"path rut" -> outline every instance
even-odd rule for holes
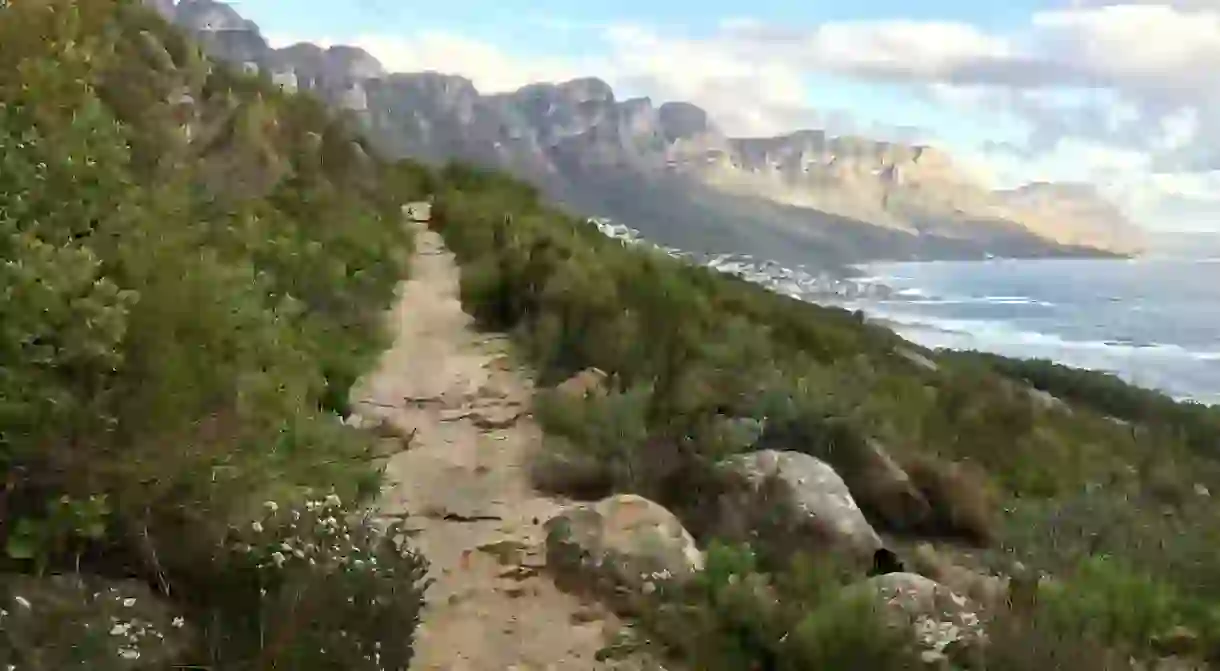
[[[387,462],[388,485],[379,504],[383,515],[407,514],[408,523],[419,531],[415,541],[431,564],[428,602],[419,628],[413,670],[481,671],[640,668],[639,660],[620,667],[595,661],[595,655],[621,625],[596,604],[585,603],[557,589],[544,572],[543,523],[563,508],[566,502],[535,493],[529,484],[528,467],[531,452],[540,446],[541,432],[529,414],[532,384],[528,373],[511,362],[506,337],[477,332],[459,303],[459,269],[438,234],[420,227],[410,279],[400,285],[397,305],[391,317],[395,340],[376,368],[352,389],[354,411],[365,418],[383,418],[404,433],[416,432],[410,448]]]

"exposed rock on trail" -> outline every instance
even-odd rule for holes
[[[395,341],[374,370],[352,390],[354,412],[372,421],[383,420],[412,437],[409,449],[391,457],[387,464],[388,482],[380,506],[385,516],[408,513],[408,523],[419,531],[415,541],[431,563],[432,578],[412,669],[485,671],[562,669],[641,668],[639,663],[596,662],[596,653],[611,642],[621,623],[600,608],[559,590],[545,571],[544,524],[563,510],[565,502],[537,494],[529,484],[529,453],[540,445],[541,432],[528,414],[532,384],[526,373],[510,365],[505,339],[478,333],[459,302],[459,270],[437,234],[420,228],[411,279],[401,285],[399,301],[391,319]]]

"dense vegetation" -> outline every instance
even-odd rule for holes
[[[1220,455],[1220,408],[1192,402],[1178,402],[1163,393],[1130,385],[1113,375],[1080,370],[1045,360],[1017,360],[984,354],[984,359],[1002,373],[1028,381],[1034,387],[1076,404],[1081,405],[1120,420],[1136,423],[1172,436],[1185,445],[1205,456],[1215,458]]]
[[[469,310],[490,327],[512,330],[544,382],[553,383],[589,366],[609,373],[611,393],[578,401],[555,393],[541,396],[539,415],[550,435],[547,463],[539,467],[539,483],[581,498],[626,491],[642,494],[672,508],[698,535],[701,497],[711,488],[707,467],[734,451],[764,447],[804,451],[833,464],[851,484],[874,440],[900,460],[933,505],[932,519],[907,527],[881,510],[866,510],[878,526],[901,536],[957,537],[976,545],[985,562],[1015,556],[1058,577],[1060,587],[1042,596],[1034,627],[1011,620],[1009,645],[996,644],[987,668],[1034,668],[1064,654],[1107,669],[1100,647],[1143,655],[1161,632],[1187,624],[1203,639],[1218,640],[1220,585],[1220,520],[1208,494],[1217,480],[1216,411],[1180,404],[1089,372],[1066,372],[974,354],[939,356],[920,349],[846,311],[807,305],[731,278],[603,237],[591,226],[545,207],[531,187],[469,168],[454,165],[441,172],[434,219],[463,266],[462,293]],[[810,668],[783,653],[764,629],[813,627],[826,616],[797,589],[782,589],[777,618],[740,618],[744,605],[724,598],[724,586],[706,586],[692,598],[720,616],[702,620],[685,612],[683,634],[700,633],[727,646],[770,639],[772,646],[746,645],[762,668]],[[750,571],[790,585],[793,568],[782,558],[759,555]],[[743,418],[761,419],[761,438],[742,442],[732,429]],[[1071,406],[1037,393],[1029,383],[1070,399]]]
[[[365,435],[340,423],[348,389],[383,345],[380,319],[403,272],[411,241],[401,225],[400,203],[418,193],[412,170],[373,158],[346,123],[318,104],[207,61],[193,44],[139,3],[128,0],[29,0],[0,8],[0,477],[0,666],[11,669],[164,668],[180,663],[212,668],[406,668],[418,609],[423,563],[392,528],[388,533],[352,513],[379,481]],[[368,557],[380,557],[381,573],[355,569]],[[319,555],[312,548],[332,537],[349,539]]]
[[[581,400],[544,392],[537,401],[549,448],[536,473],[539,483],[579,498],[634,491],[672,508],[710,548],[707,570],[693,584],[651,596],[639,622],[652,641],[697,669],[911,668],[911,642],[880,626],[867,605],[839,588],[858,577],[851,569],[752,548],[722,546],[702,528],[700,503],[715,490],[709,468],[733,452],[762,447],[805,451],[833,464],[856,489],[874,444],[894,455],[933,506],[927,520],[865,506],[874,524],[900,538],[943,537],[968,546],[996,567],[1013,556],[1059,578],[1031,607],[996,614],[987,659],[965,660],[990,669],[1115,668],[1179,625],[1194,631],[1199,655],[1220,653],[1220,518],[1208,493],[1220,487],[1220,414],[1079,370],[981,355],[929,353],[848,312],[812,306],[613,240],[541,203],[533,188],[457,165],[436,173],[378,159],[348,125],[313,101],[211,63],[191,43],[133,0],[25,0],[0,10],[0,572],[0,664],[7,668],[407,668],[424,564],[401,536],[358,513],[379,480],[367,435],[340,423],[348,389],[382,346],[379,318],[405,268],[411,242],[400,221],[400,204],[432,192],[436,225],[462,263],[462,300],[486,327],[511,330],[546,384],[592,366],[610,373],[610,393]],[[761,435],[743,437],[741,421],[753,419]]]

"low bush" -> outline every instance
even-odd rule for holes
[[[878,600],[862,594],[853,594],[843,589],[852,574],[829,564],[812,562],[799,556],[789,568],[776,574],[762,573],[749,548],[714,545],[708,550],[706,570],[687,585],[663,584],[640,622],[642,633],[661,646],[662,651],[693,667],[710,671],[749,669],[874,669],[878,671],[922,668],[913,634],[890,626],[881,614]]]
[[[997,504],[985,473],[965,463],[948,463],[933,456],[916,454],[903,461],[901,465],[916,488],[930,504],[932,510],[931,533],[949,536],[957,535],[980,545],[989,545],[996,540]]]
[[[410,547],[401,520],[383,525],[352,505],[343,505],[339,496],[332,494],[287,507],[267,501],[265,515],[232,532],[232,540],[214,560],[222,569],[192,605],[198,622],[205,623],[202,636],[206,642],[197,659],[220,668],[331,668],[406,671],[412,659],[414,635],[423,604],[427,562]]]

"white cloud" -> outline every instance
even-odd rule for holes
[[[530,83],[542,81],[563,81],[587,75],[594,64],[555,59],[543,59],[517,56],[490,44],[448,32],[426,31],[407,37],[366,34],[344,39],[312,38],[307,40],[323,47],[344,44],[362,48],[377,58],[388,71],[396,72],[435,71],[466,76],[481,92],[490,93],[514,90]],[[303,41],[294,37],[269,35],[267,40],[276,48]]]
[[[659,99],[689,101],[704,107],[728,133],[745,135],[764,135],[784,132],[823,121],[810,107],[801,69],[776,57],[743,59],[715,42],[665,38],[650,30],[632,26],[618,26],[607,29],[605,37],[613,57],[607,79],[637,93],[651,95]]]

